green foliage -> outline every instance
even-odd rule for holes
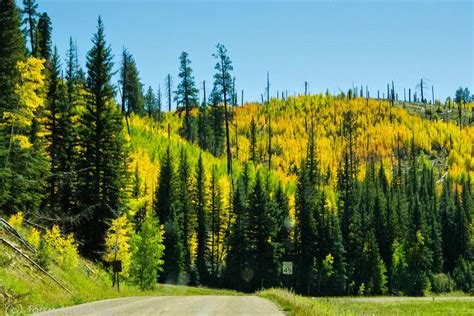
[[[443,293],[452,292],[454,288],[454,283],[452,279],[448,275],[441,273],[437,274],[434,274],[431,279],[431,286],[432,286],[431,290],[435,293]]]
[[[37,11],[38,5],[35,0],[23,0],[23,8],[22,13],[24,16],[22,23],[24,26],[23,32],[29,38],[31,46],[31,55],[36,57],[36,46],[35,37],[36,27],[38,15]]]
[[[164,250],[163,241],[163,230],[158,224],[158,222],[154,216],[148,215],[142,222],[139,230],[132,239],[132,258],[130,272],[132,281],[139,286],[143,290],[152,289],[156,286],[158,272],[162,271],[163,260],[162,259]]]
[[[190,112],[192,108],[198,105],[198,94],[199,90],[195,86],[194,78],[192,72],[192,68],[190,67],[191,61],[190,61],[186,52],[182,52],[179,58],[180,60],[180,68],[178,76],[181,80],[177,87],[174,98],[178,105],[178,107],[184,107],[185,113],[183,131],[182,133],[183,137],[189,141],[193,142],[197,139],[193,122]]]
[[[196,284],[196,277],[194,269],[192,267],[192,262],[191,245],[193,233],[195,230],[196,217],[195,216],[195,211],[191,195],[191,171],[186,150],[182,148],[180,153],[179,166],[178,184],[177,199],[178,211],[180,215],[180,228],[182,231],[182,235],[184,258],[184,268],[186,272],[186,279],[190,280],[191,284]]]
[[[457,288],[467,293],[472,293],[474,286],[474,265],[471,260],[467,260],[461,257],[458,261],[452,273],[452,278],[455,283]]]
[[[51,56],[52,52],[52,40],[51,42],[52,31],[51,20],[46,12],[45,12],[40,15],[38,20],[35,37],[36,44],[36,52],[35,56],[49,60]]]
[[[206,176],[202,156],[200,153],[196,168],[194,193],[193,194],[195,202],[195,206],[197,215],[197,242],[196,265],[197,278],[199,283],[206,284],[209,280],[209,274],[208,265],[206,260],[208,253],[207,245],[209,236],[208,225],[207,207],[206,184]]]
[[[99,252],[103,249],[103,244],[96,239],[104,240],[107,227],[106,221],[115,218],[123,206],[124,198],[124,188],[127,184],[128,172],[126,143],[124,138],[122,118],[113,101],[113,87],[111,83],[112,69],[112,59],[111,48],[106,44],[103,21],[99,18],[96,32],[93,38],[93,46],[87,55],[87,66],[88,74],[86,84],[87,95],[85,111],[81,118],[82,122],[81,138],[79,143],[83,153],[78,167],[83,171],[78,174],[79,190],[78,195],[79,199],[78,203],[81,212],[90,213],[86,220],[81,222],[79,229],[80,236],[84,241],[83,252],[91,257],[97,257]]]
[[[122,55],[122,62],[120,71],[120,75],[119,84],[121,85],[122,95],[122,112],[133,113],[131,112],[141,115],[145,114],[145,102],[143,94],[143,86],[140,80],[139,76],[139,72],[137,68],[136,63],[132,55],[124,48]]]

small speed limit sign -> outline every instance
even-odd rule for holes
[[[283,274],[286,275],[292,275],[293,273],[293,262],[283,262],[282,269]]]

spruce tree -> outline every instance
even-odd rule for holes
[[[328,209],[326,204],[324,203],[325,199],[323,194],[322,202],[324,218],[324,222],[326,222],[327,232],[327,243],[326,248],[327,252],[323,254],[322,261],[320,268],[322,274],[318,288],[318,295],[345,295],[347,279],[346,271],[345,250],[344,250],[338,216],[333,211]]]
[[[434,176],[434,172],[428,161],[424,161],[421,173],[420,188],[421,199],[426,219],[426,230],[427,244],[432,254],[432,265],[430,268],[431,272],[436,273],[441,273],[443,264],[442,252],[441,229],[439,221],[439,209],[436,188],[436,181]]]
[[[207,248],[209,234],[208,229],[207,209],[206,190],[206,178],[205,171],[201,154],[200,154],[196,168],[195,192],[194,194],[196,211],[197,213],[197,233],[196,268],[198,276],[198,282],[201,284],[206,284],[209,280],[209,272],[206,258],[208,253]]]
[[[163,271],[160,275],[159,279],[161,283],[181,284],[185,281],[185,277],[184,272],[185,272],[184,253],[182,235],[178,216],[176,211],[177,205],[173,204],[170,212],[169,217],[165,223],[164,242],[164,247],[165,247],[163,259],[164,260]]]
[[[456,208],[454,204],[452,179],[449,176],[443,183],[442,193],[440,200],[440,216],[441,230],[444,270],[446,272],[451,272],[455,266],[457,257],[456,254],[455,212]]]
[[[251,209],[249,213],[249,226],[250,241],[253,246],[253,260],[252,265],[254,268],[254,273],[252,281],[253,290],[272,287],[277,285],[278,263],[276,260],[275,245],[270,241],[274,233],[272,230],[273,215],[269,206],[267,194],[259,174],[257,174],[255,185],[249,197],[249,204]]]
[[[179,106],[184,107],[185,113],[183,134],[184,138],[191,142],[195,141],[194,129],[192,125],[192,120],[190,111],[192,107],[195,107],[198,103],[198,97],[197,95],[199,91],[195,86],[194,78],[192,72],[192,68],[190,67],[191,61],[190,61],[186,52],[182,52],[180,56],[180,66],[179,75],[178,75],[181,80],[177,87],[177,89],[175,92],[175,100]]]
[[[232,160],[230,144],[229,115],[227,105],[231,102],[232,98],[231,92],[232,88],[232,79],[231,72],[233,69],[232,62],[227,54],[227,50],[223,44],[217,44],[216,47],[217,52],[213,55],[217,60],[215,67],[216,73],[214,76],[215,81],[214,84],[215,91],[220,97],[224,104],[224,117],[225,121],[226,143],[227,169],[227,173],[232,176]]]
[[[217,175],[217,171],[214,165],[211,175],[210,184],[210,216],[211,214],[210,223],[210,229],[211,233],[210,244],[210,251],[209,258],[211,269],[211,280],[212,284],[216,285],[220,274],[220,262],[221,234],[222,225],[221,212],[221,197]]]
[[[258,162],[257,155],[257,127],[255,122],[255,118],[254,120],[253,116],[250,125],[250,160],[256,163]]]
[[[135,61],[132,55],[124,48],[122,53],[122,57],[119,83],[121,87],[122,91],[123,98],[122,105],[122,112],[126,111],[128,114],[133,113],[141,115],[145,114],[144,102],[143,89],[143,85],[140,81],[139,74]]]
[[[155,116],[156,108],[156,103],[157,103],[155,95],[151,86],[149,86],[144,98],[144,109],[148,115],[149,118],[151,118]]]
[[[98,258],[98,252],[102,250],[102,243],[97,241],[103,239],[107,226],[107,221],[115,217],[123,208],[123,203],[125,198],[123,189],[128,182],[127,161],[127,151],[123,133],[123,125],[121,116],[114,104],[114,93],[111,81],[113,63],[111,51],[105,40],[104,26],[100,16],[98,20],[97,31],[92,38],[93,46],[87,54],[87,74],[86,89],[89,94],[86,100],[85,112],[82,117],[83,129],[81,133],[80,146],[83,151],[79,169],[85,171],[79,173],[79,203],[80,211],[91,214],[81,223],[79,233],[84,242],[82,249],[84,253],[90,257]]]
[[[175,178],[173,165],[172,158],[169,146],[168,147],[165,154],[161,161],[160,166],[160,170],[158,183],[154,197],[153,203],[154,202],[153,207],[156,213],[158,218],[161,223],[165,223],[168,221],[171,211],[171,207],[175,198],[175,187],[174,178]]]
[[[296,287],[300,293],[311,294],[311,284],[314,277],[313,273],[314,263],[314,253],[315,233],[314,210],[314,193],[309,178],[308,170],[306,164],[302,162],[300,170],[298,174],[297,187],[295,198],[295,215],[296,219],[295,236],[295,252],[297,272],[296,277]]]
[[[196,280],[195,272],[192,267],[191,240],[192,234],[195,229],[194,224],[196,219],[191,199],[191,194],[190,190],[191,186],[191,180],[190,167],[188,161],[187,151],[182,147],[180,154],[179,167],[179,188],[177,193],[179,208],[180,228],[182,231],[183,251],[184,259],[184,268],[188,278],[195,284]]]
[[[51,36],[52,30],[51,21],[47,13],[42,13],[39,18],[36,30],[35,38],[36,44],[36,52],[35,56],[43,58],[47,60],[51,59],[52,49],[52,45]]]
[[[461,240],[462,249],[461,253],[463,257],[467,260],[472,260],[472,256],[474,255],[472,247],[474,246],[472,240],[472,228],[470,228],[472,225],[472,217],[474,213],[474,202],[472,196],[472,188],[471,179],[469,174],[463,177],[461,182],[462,190],[461,195],[462,205],[464,220],[461,227],[461,234],[463,237]]]
[[[160,221],[165,224],[164,241],[165,250],[164,253],[164,267],[163,271],[160,275],[160,282],[181,283],[184,279],[184,254],[182,230],[182,221],[180,216],[179,203],[177,197],[176,178],[169,146],[161,162],[160,175],[156,192],[154,198],[154,209]]]
[[[38,5],[35,0],[23,0],[23,7],[22,14],[24,15],[23,24],[25,25],[24,32],[29,38],[31,50],[31,55],[36,56],[35,34],[38,15],[37,11]]]
[[[292,227],[291,223],[291,219],[289,213],[289,202],[288,197],[284,191],[281,183],[279,183],[274,196],[275,204],[275,214],[276,232],[274,240],[274,243],[278,244],[280,248],[281,256],[285,261],[289,261],[293,260],[293,255],[294,245],[291,240]]]
[[[215,87],[210,97],[211,99],[211,104],[208,117],[209,117],[209,125],[211,126],[210,141],[209,147],[210,151],[214,156],[219,157],[223,154],[223,152],[225,141],[225,131],[224,126],[225,120],[224,107],[219,105],[220,100],[220,96],[217,92],[217,88]]]
[[[407,263],[406,282],[404,285],[405,294],[410,295],[415,295],[419,296],[423,295],[429,283],[429,272],[432,260],[432,254],[427,245],[426,238],[424,232],[426,231],[424,228],[425,224],[422,212],[422,208],[417,192],[410,200],[411,220],[406,245],[406,257]]]
[[[64,86],[60,77],[61,66],[57,49],[55,48],[48,72],[49,74],[49,81],[46,106],[47,112],[46,119],[47,117],[46,128],[48,131],[48,150],[51,161],[50,164],[51,176],[48,180],[49,192],[49,203],[54,212],[59,213],[63,211],[60,207],[61,206],[58,202],[58,195],[60,194],[59,173],[63,170],[59,170],[59,156],[65,154],[61,151],[62,141],[60,134],[60,129],[63,127],[59,125],[59,119],[61,115],[60,110],[60,104],[64,104],[66,101],[65,99]]]
[[[232,203],[234,212],[235,220],[231,228],[231,232],[228,244],[228,253],[226,259],[226,268],[224,274],[224,283],[227,287],[246,292],[251,290],[251,279],[254,266],[251,258],[252,254],[249,235],[249,205],[245,191],[244,177],[242,175],[237,182],[235,189]]]
[[[19,29],[20,25],[20,17],[14,0],[6,0],[0,2],[0,89],[0,110],[2,114],[6,110],[13,110],[18,102],[18,97],[15,91],[15,87],[20,79],[20,75],[16,63],[24,58],[25,45],[23,38]],[[3,114],[0,117],[3,121]]]

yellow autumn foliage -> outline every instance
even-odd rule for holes
[[[107,262],[111,262],[115,260],[120,260],[122,263],[122,275],[128,278],[131,259],[131,252],[130,245],[131,235],[133,231],[132,226],[128,220],[127,216],[125,214],[112,221],[112,223],[107,232],[105,240],[105,252],[103,256],[103,260]]]
[[[36,113],[44,104],[45,89],[44,60],[31,57],[24,61],[19,61],[17,65],[20,75],[20,81],[16,84],[15,91],[19,98],[19,103],[17,107],[10,111],[4,111],[3,114],[4,124],[9,126],[12,131],[12,140],[18,143],[23,148],[29,148],[31,145],[27,137],[22,134],[31,125]]]
[[[8,220],[8,222],[11,226],[17,230],[21,230],[21,229],[23,222],[24,217],[23,212],[18,212],[10,217]]]
[[[45,242],[47,246],[54,254],[53,259],[64,269],[69,270],[78,266],[79,262],[79,257],[77,245],[73,235],[69,234],[65,236],[62,235],[60,229],[58,225],[54,225],[51,229],[47,229],[43,237]]]

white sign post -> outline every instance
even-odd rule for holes
[[[286,261],[282,262],[282,271],[284,275],[292,275],[293,273],[293,262],[284,262]]]

